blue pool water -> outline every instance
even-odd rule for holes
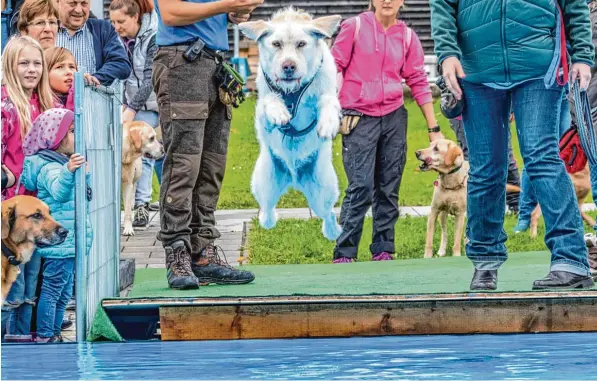
[[[584,380],[597,378],[597,333],[574,333],[569,334],[486,335],[464,336],[414,336],[359,338],[185,342],[144,342],[48,345],[18,345],[2,346],[2,379],[212,379],[301,379],[306,380],[329,379],[407,379],[411,380],[480,379]]]

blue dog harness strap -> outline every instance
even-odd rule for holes
[[[298,130],[293,126],[291,122],[295,117],[304,93],[313,82],[323,63],[323,58],[320,65],[312,79],[293,92],[287,93],[277,88],[269,77],[265,73],[262,68],[261,69],[267,84],[271,91],[280,95],[282,98],[286,107],[291,115],[291,120],[286,125],[276,127],[285,135],[295,138],[304,136],[313,130],[317,126],[318,119],[314,118],[307,128],[302,130]]]

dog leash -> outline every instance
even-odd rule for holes
[[[1,245],[2,254],[8,259],[9,264],[16,266],[20,265],[23,262],[18,260],[17,259],[14,253],[2,242]]]
[[[597,131],[593,123],[589,99],[586,91],[580,91],[579,81],[578,80],[572,85],[573,91],[574,103],[576,115],[577,132],[580,139],[581,145],[589,161],[592,165],[597,166]]]

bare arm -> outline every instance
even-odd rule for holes
[[[158,4],[161,17],[164,23],[169,26],[180,26],[189,25],[220,14],[233,12],[241,14],[250,13],[257,6],[263,2],[263,0],[222,0],[204,3],[193,3],[180,0],[158,0]]]

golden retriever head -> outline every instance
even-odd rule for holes
[[[145,157],[145,158],[158,160],[164,156],[164,150],[162,145],[157,139],[155,130],[151,126],[144,122],[140,121],[133,121],[124,123],[125,129],[128,128],[128,137],[131,149]]]
[[[415,152],[417,159],[423,162],[419,168],[424,171],[435,170],[442,173],[446,173],[462,165],[464,161],[464,157],[462,149],[453,141],[445,139],[440,139],[432,142],[428,148],[422,149]]]
[[[10,243],[13,249],[17,248],[23,244],[32,243],[38,247],[46,247],[60,244],[65,240],[68,234],[68,230],[61,226],[50,214],[49,207],[42,201],[34,197],[21,195],[12,198],[2,202],[1,208],[2,212],[1,235],[2,241],[6,243]]]

